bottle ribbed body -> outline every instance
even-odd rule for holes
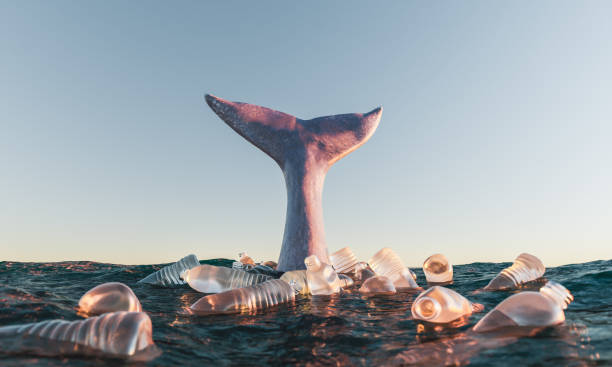
[[[397,254],[389,248],[383,248],[372,257],[368,263],[372,269],[376,274],[385,276],[392,280],[396,288],[417,288],[418,286],[410,273],[409,269],[407,269]]]
[[[191,254],[172,264],[164,267],[156,272],[151,274],[138,282],[143,283],[166,287],[170,287],[182,285],[186,283],[181,277],[182,273],[192,268],[200,265],[199,261],[195,255]]]
[[[220,293],[203,297],[192,305],[191,309],[196,312],[205,313],[221,313],[244,312],[251,312],[261,310],[292,301],[295,299],[295,290],[286,282],[279,279],[273,279],[262,283],[243,288],[234,289]]]
[[[523,284],[537,279],[543,276],[545,272],[545,267],[538,257],[525,253],[519,255],[511,266],[504,269],[483,289],[488,290],[497,290],[515,288]]]
[[[203,293],[218,293],[227,291],[233,289],[247,287],[264,282],[273,278],[267,275],[254,273],[250,273],[245,271],[236,269],[209,265],[201,265],[191,269],[182,275],[183,277],[192,288]]]
[[[0,327],[0,338],[21,338],[25,340],[29,339],[30,343],[17,344],[26,349],[22,352],[27,352],[29,348],[42,351],[47,355],[84,354],[92,350],[117,357],[129,357],[150,346],[154,345],[152,338],[152,326],[151,321],[147,314],[140,312],[116,312],[77,321],[52,320],[29,324]]]
[[[330,255],[331,264],[337,273],[352,273],[356,264],[358,263],[358,259],[349,247],[345,247]]]

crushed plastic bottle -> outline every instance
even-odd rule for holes
[[[418,288],[418,286],[410,273],[409,269],[405,267],[401,260],[394,251],[389,248],[384,248],[379,251],[370,259],[369,264],[375,273],[376,274],[385,276],[392,280],[396,289],[414,288]]]
[[[431,284],[448,284],[452,282],[453,278],[453,269],[452,265],[448,260],[443,254],[434,254],[426,259],[423,265],[423,269],[427,282]]]
[[[292,286],[298,294],[306,295],[310,294],[310,290],[307,279],[306,274],[306,270],[296,270],[290,271],[284,273],[280,278],[282,280],[286,282]]]
[[[27,324],[0,327],[0,352],[11,353],[29,354],[45,356],[67,356],[71,355],[96,356],[119,358],[128,358],[132,360],[148,361],[159,355],[160,351],[155,347],[152,337],[152,324],[148,314],[141,312],[122,312],[106,313],[102,315],[78,321],[52,320]]]
[[[283,280],[277,279],[273,279],[262,283],[243,288],[234,289],[220,293],[203,297],[193,304],[190,308],[194,313],[211,314],[226,313],[249,312],[260,311],[283,303],[292,302],[295,298],[295,292],[293,287]]]
[[[368,295],[389,295],[394,294],[397,292],[395,287],[392,282],[388,277],[379,275],[370,277],[365,280],[359,290],[359,292]]]
[[[527,253],[522,253],[517,257],[512,265],[502,270],[483,290],[492,291],[510,289],[516,288],[525,283],[541,278],[545,272],[545,267],[540,259]]]
[[[331,264],[336,272],[342,274],[340,273],[349,274],[354,272],[354,268],[358,261],[356,257],[352,251],[349,247],[344,247],[329,256]]]
[[[272,277],[266,275],[249,273],[245,271],[231,268],[208,265],[200,265],[187,271],[182,275],[184,280],[188,283],[191,288],[203,293],[218,293],[237,288],[241,288],[251,286],[272,279]]]
[[[80,299],[78,305],[79,311],[89,315],[97,315],[109,312],[124,311],[130,311],[139,312],[143,310],[137,297],[132,290],[125,284],[117,282],[109,282],[97,286],[86,292]]]
[[[413,318],[433,323],[449,323],[462,317],[468,316],[475,312],[482,311],[483,306],[479,304],[474,304],[458,293],[450,289],[439,286],[433,286],[420,294],[413,303],[411,310]]]
[[[371,277],[375,276],[375,274],[368,264],[364,262],[359,262],[359,263],[355,265],[355,279],[362,282],[366,280]]]
[[[337,274],[330,265],[321,262],[316,255],[309,255],[304,261],[307,269],[306,270],[307,281],[312,295],[328,295],[340,292],[342,284]]]
[[[181,279],[181,274],[187,270],[200,265],[199,261],[195,255],[191,254],[174,263],[164,267],[156,272],[149,275],[137,283],[149,284],[158,286],[169,287],[179,286],[185,284],[185,281]]]
[[[486,332],[508,327],[524,326],[533,327],[543,327],[555,325],[564,322],[565,318],[564,311],[574,298],[566,288],[557,282],[549,281],[539,292],[531,291],[526,291],[515,294],[507,298],[499,304],[482,318],[472,329],[476,332]]]

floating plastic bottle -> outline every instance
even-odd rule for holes
[[[262,283],[243,288],[234,289],[224,292],[212,295],[204,296],[192,305],[190,309],[196,313],[212,314],[223,313],[252,312],[258,311],[295,300],[295,291],[293,287],[283,280],[277,279],[273,279]]]
[[[343,273],[347,274],[353,272],[355,266],[358,262],[357,258],[349,247],[344,247],[329,256],[331,264],[337,273]]]
[[[401,260],[394,251],[389,248],[384,248],[379,251],[370,259],[369,264],[370,266],[376,274],[385,276],[392,280],[396,289],[409,288],[418,288],[418,286],[410,273],[409,269],[406,268]]]
[[[244,252],[239,253],[239,260],[242,264],[247,265],[255,265],[255,263],[252,258],[248,256],[247,252],[246,251]]]
[[[90,315],[97,315],[109,312],[124,311],[130,311],[139,312],[143,310],[137,297],[131,289],[125,284],[117,282],[109,282],[97,286],[86,292],[80,299],[78,305],[80,311]]]
[[[307,279],[306,274],[306,270],[296,270],[292,271],[285,272],[285,273],[279,278],[289,284],[300,294],[306,295],[310,294],[310,290]]]
[[[368,264],[364,262],[359,262],[359,263],[355,265],[355,279],[359,281],[364,281],[371,277],[375,276],[375,274]]]
[[[89,356],[103,356],[119,358],[134,358],[138,360],[149,360],[159,355],[160,351],[155,347],[152,337],[152,324],[148,314],[141,312],[122,312],[105,313],[99,316],[77,321],[51,320],[35,323],[0,327],[0,351],[10,353],[17,353],[50,356],[84,355]]]
[[[532,327],[543,327],[555,325],[564,322],[565,318],[564,311],[573,300],[573,296],[565,287],[558,283],[550,280],[539,292],[531,291],[526,291],[515,294],[507,298],[499,304],[482,318],[472,329],[476,332],[486,332],[507,327],[525,326]]]
[[[200,265],[199,261],[195,255],[191,254],[172,264],[164,267],[156,272],[149,275],[138,282],[148,284],[167,287],[179,286],[185,284],[185,281],[181,279],[181,274],[187,270]]]
[[[452,282],[453,278],[453,269],[452,265],[448,260],[443,254],[434,254],[425,260],[423,265],[423,269],[427,282],[431,284],[447,284]]]
[[[488,291],[500,290],[516,288],[525,283],[541,278],[545,272],[545,267],[541,261],[536,257],[526,253],[522,253],[517,257],[512,265],[502,270],[484,289]]]
[[[312,295],[328,295],[340,292],[342,284],[337,274],[330,265],[321,262],[316,255],[310,255],[304,261],[307,269],[306,271],[307,281]]]
[[[483,306],[479,304],[474,304],[458,293],[450,289],[439,286],[434,286],[421,293],[414,301],[411,310],[413,318],[434,323],[448,323],[455,320],[472,314],[473,312],[482,311]]]
[[[396,289],[392,282],[387,276],[374,276],[367,278],[358,291],[361,293],[369,295],[390,295],[396,293]]]
[[[260,274],[255,274],[231,268],[208,265],[200,265],[187,271],[182,275],[184,280],[188,283],[191,288],[203,293],[218,293],[237,288],[241,288],[251,286],[273,278],[269,276]]]

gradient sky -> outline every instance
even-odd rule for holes
[[[363,261],[383,246],[395,249],[409,266],[419,266],[431,253],[442,252],[455,264],[483,261],[510,261],[523,251],[539,256],[547,266],[612,258],[612,2],[359,2],[246,2],[2,1],[0,9],[0,260],[37,261],[90,260],[129,264],[170,262],[192,252],[202,259],[217,257],[233,258],[244,249],[256,260],[278,259],[284,227],[286,195],[282,174],[276,163],[225,125],[204,103],[203,94],[267,106],[304,118],[348,112],[365,112],[382,104],[384,111],[379,128],[369,142],[334,165],[327,176],[323,198],[327,239],[330,252],[349,245]]]

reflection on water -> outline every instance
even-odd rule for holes
[[[0,264],[0,326],[53,319],[78,320],[74,309],[80,297],[94,285],[114,281],[123,282],[133,289],[153,323],[153,338],[163,354],[149,364],[154,366],[195,365],[385,365],[396,364],[437,365],[441,364],[486,366],[497,365],[546,365],[612,365],[612,353],[608,345],[612,335],[611,295],[600,290],[612,288],[612,260],[547,269],[546,278],[562,283],[574,294],[575,300],[566,311],[566,324],[542,330],[522,330],[477,336],[469,330],[485,313],[478,314],[444,325],[434,325],[412,319],[410,309],[418,292],[401,292],[387,296],[365,296],[356,291],[359,285],[338,295],[311,297],[298,296],[293,304],[280,305],[265,312],[250,314],[199,316],[188,313],[189,307],[204,295],[189,288],[158,288],[136,283],[161,266],[127,266],[86,262],[45,264],[4,262]],[[472,292],[485,286],[498,272],[509,264],[476,264],[454,266],[454,283],[448,286],[474,302],[483,303],[487,312],[512,292]],[[108,360],[80,358],[46,358],[0,355],[0,366],[69,365],[73,366],[108,365]],[[202,262],[231,266],[231,259]],[[415,269],[421,282],[425,279],[420,269]]]

